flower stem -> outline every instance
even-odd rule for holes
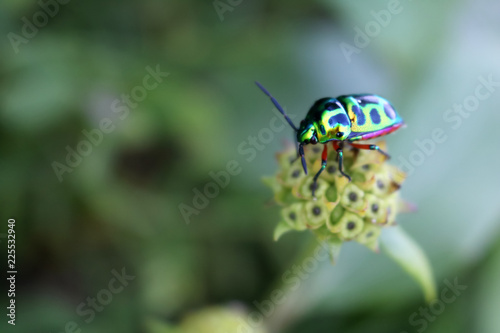
[[[326,242],[320,242],[315,237],[311,237],[304,245],[303,248],[294,259],[289,269],[284,272],[276,282],[275,287],[270,294],[269,300],[274,307],[274,311],[267,316],[266,327],[270,333],[281,332],[287,327],[302,317],[308,309],[311,301],[308,297],[307,291],[303,285],[305,280],[312,278],[315,272],[306,272],[303,267],[303,263],[316,261],[315,270],[318,270],[321,262],[328,260],[328,256],[330,249]]]

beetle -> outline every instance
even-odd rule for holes
[[[298,155],[301,159],[304,171],[307,176],[307,166],[305,160],[303,146],[309,144],[323,144],[322,161],[321,167],[314,177],[313,194],[317,186],[317,180],[327,164],[327,143],[331,142],[334,150],[338,153],[339,172],[351,182],[351,177],[343,171],[343,152],[344,142],[348,142],[352,146],[359,149],[376,150],[388,158],[391,157],[376,145],[372,144],[360,144],[352,142],[367,140],[383,136],[393,132],[404,126],[404,122],[389,101],[379,96],[372,94],[362,94],[344,95],[333,98],[329,97],[318,99],[310,108],[304,120],[300,121],[300,126],[296,127],[277,101],[259,82],[255,82],[260,89],[269,97],[274,105],[295,131],[298,145]]]

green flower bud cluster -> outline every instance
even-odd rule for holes
[[[309,175],[305,175],[300,159],[296,159],[296,152],[293,147],[277,155],[279,170],[275,177],[264,178],[264,182],[273,189],[275,201],[282,206],[281,221],[275,230],[276,241],[283,233],[293,230],[299,231],[309,229],[321,240],[337,244],[354,240],[378,252],[378,239],[383,227],[394,225],[397,214],[407,206],[400,198],[398,191],[406,175],[400,170],[386,162],[386,157],[376,151],[360,150],[347,146],[344,150],[344,171],[353,178],[351,182],[338,171],[337,152],[331,149],[328,155],[326,168],[318,178],[314,199],[312,193],[315,173],[320,169],[323,145],[308,145],[304,149]],[[385,142],[380,142],[379,146],[385,150]]]

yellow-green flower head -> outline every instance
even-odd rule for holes
[[[395,224],[398,213],[406,210],[407,205],[399,197],[399,189],[406,176],[403,172],[387,163],[383,155],[375,151],[360,150],[348,147],[344,148],[344,169],[352,178],[351,182],[339,172],[335,151],[330,152],[327,159],[327,166],[318,179],[315,192],[316,200],[312,196],[314,172],[304,175],[300,160],[296,159],[296,152],[292,146],[278,154],[279,170],[276,176],[264,179],[266,183],[273,189],[275,201],[282,206],[281,220],[275,231],[275,240],[284,233],[293,230],[299,231],[310,229],[321,240],[341,242],[354,240],[374,250],[378,250],[378,239],[382,228]],[[321,163],[321,145],[312,146],[304,146],[307,166],[311,170],[319,170]],[[385,143],[380,141],[379,146],[385,150]]]

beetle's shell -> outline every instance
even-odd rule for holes
[[[337,98],[343,106],[347,113],[351,121],[351,133],[346,141],[350,141],[365,140],[385,135],[396,130],[404,125],[402,118],[398,114],[390,103],[390,102],[380,96],[368,94],[360,94],[358,95],[344,95]]]

